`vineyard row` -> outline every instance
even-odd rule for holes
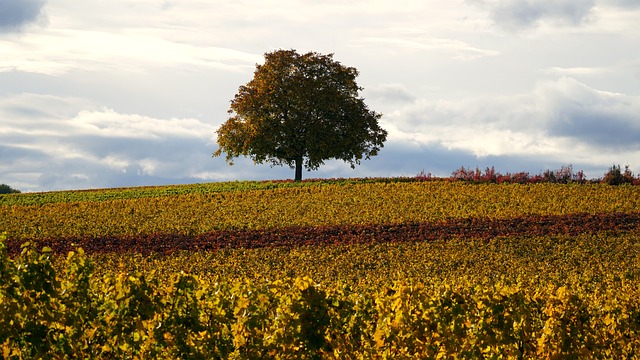
[[[169,254],[178,251],[210,251],[231,248],[293,247],[307,245],[318,245],[359,244],[389,242],[393,243],[408,242],[431,241],[438,239],[457,238],[489,239],[497,237],[520,236],[573,235],[611,230],[620,231],[638,229],[640,225],[640,213],[628,213],[570,214],[566,215],[526,216],[508,219],[473,218],[467,219],[454,219],[438,222],[410,223],[389,225],[379,224],[362,225],[302,226],[252,230],[248,229],[214,231],[201,234],[157,233],[152,234],[112,236],[84,236],[52,237],[37,240],[38,245],[50,247],[55,253],[64,254],[79,246],[89,253],[123,253],[128,252]],[[18,254],[23,240],[9,238],[7,245],[8,252],[12,255]]]
[[[595,296],[561,286],[534,288],[501,282],[469,283],[463,278],[429,287],[417,282],[399,282],[390,287],[361,292],[339,285],[326,287],[306,277],[279,280],[263,283],[241,282],[210,282],[179,272],[169,281],[159,281],[153,274],[115,273],[97,278],[93,276],[93,265],[80,250],[68,255],[65,268],[58,272],[52,264],[52,255],[46,248],[40,253],[27,246],[16,260],[8,258],[0,238],[0,300],[0,350],[4,358],[18,359],[93,358],[181,358],[200,359],[223,358],[241,359],[390,358],[591,358],[606,359],[637,358],[640,354],[640,294],[636,285],[621,283],[615,290]]]
[[[158,233],[195,235],[224,230],[251,229],[270,229],[295,226],[317,226],[420,223],[472,218],[505,219],[536,215],[564,215],[576,213],[631,213],[640,210],[640,186],[573,185],[551,184],[471,184],[452,182],[413,182],[409,183],[371,183],[283,188],[276,189],[168,196],[163,197],[90,202],[61,203],[27,206],[0,206],[0,231],[5,231],[13,237],[26,240],[31,239],[90,236],[95,237],[128,235],[133,236]]]

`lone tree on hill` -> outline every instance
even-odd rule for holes
[[[232,159],[241,155],[250,157],[256,163],[269,162],[273,165],[287,165],[295,169],[295,181],[301,181],[303,165],[308,170],[315,170],[328,159],[339,159],[349,163],[353,169],[362,160],[377,155],[386,139],[387,132],[379,126],[378,121],[382,115],[368,109],[358,92],[363,89],[355,82],[358,72],[354,67],[347,67],[332,59],[334,54],[324,55],[312,52],[301,55],[294,50],[279,50],[265,54],[265,64],[256,66],[253,80],[242,86],[231,102],[228,119],[217,131],[219,149],[212,155],[216,157],[225,151],[227,162],[233,165]]]

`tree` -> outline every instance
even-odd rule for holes
[[[368,109],[358,92],[362,90],[355,81],[359,71],[352,67],[347,67],[332,59],[334,54],[324,55],[312,52],[301,55],[294,50],[278,50],[265,54],[265,63],[256,67],[254,78],[245,85],[241,86],[231,103],[228,119],[217,131],[219,149],[212,156],[220,156],[222,152],[226,152],[226,161],[233,165],[232,159],[241,155],[250,157],[256,163],[269,162],[273,165],[287,165],[295,170],[295,181],[301,181],[303,165],[308,170],[315,170],[329,159],[339,159],[349,163],[353,169],[362,160],[377,155],[386,139],[387,132],[379,126],[378,121],[382,115]]]
[[[20,193],[20,191],[16,189],[14,189],[8,185],[6,184],[0,184],[0,194],[7,194],[16,193]]]
[[[626,165],[623,173],[619,164],[616,167],[615,163],[605,174],[604,179],[603,177],[602,182],[611,185],[632,184],[634,181],[634,176],[632,171],[630,170],[629,165]]]

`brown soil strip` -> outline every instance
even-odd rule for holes
[[[383,225],[378,224],[366,225],[346,225],[311,227],[294,227],[253,230],[223,230],[194,235],[157,233],[132,236],[95,236],[51,238],[37,240],[38,248],[49,246],[56,254],[65,254],[79,246],[83,248],[86,253],[129,252],[169,254],[176,251],[212,251],[231,248],[291,247],[305,245],[360,244],[382,242],[412,242],[451,238],[488,239],[504,236],[574,235],[604,231],[626,231],[640,228],[640,213],[612,213],[590,214],[580,213],[560,216],[527,216],[510,219],[489,219],[485,218],[457,219],[433,223],[418,223]],[[8,239],[6,244],[9,255],[20,254],[22,241]]]

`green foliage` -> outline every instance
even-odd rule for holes
[[[14,189],[8,185],[4,184],[0,184],[0,194],[5,194],[20,193],[20,191],[16,189]]]
[[[324,55],[313,52],[300,55],[294,50],[278,50],[265,54],[265,64],[257,65],[253,80],[241,87],[231,103],[230,118],[217,130],[219,147],[213,156],[218,156],[225,152],[227,161],[239,156],[249,156],[257,163],[269,162],[273,165],[286,165],[296,169],[295,180],[302,180],[302,166],[314,171],[328,159],[339,159],[349,163],[353,167],[362,161],[378,154],[388,133],[377,124],[382,115],[368,109],[364,101],[357,93],[361,90],[355,80],[359,72],[354,68],[344,66],[333,59],[333,55]]]
[[[0,205],[42,205],[52,203],[86,202],[87,201],[96,202],[114,200],[155,198],[159,197],[176,196],[191,194],[211,194],[229,192],[237,192],[255,190],[264,190],[300,186],[312,186],[319,185],[319,183],[310,181],[298,183],[282,181],[233,181],[231,182],[219,182],[198,184],[155,186],[121,188],[47,192],[39,193],[26,193],[19,196],[0,197]]]
[[[299,187],[318,187],[332,185],[349,185],[365,183],[378,183],[413,182],[415,178],[351,178],[347,179],[309,179],[299,182],[288,180],[215,182],[209,183],[178,185],[155,186],[103,189],[56,191],[37,193],[27,193],[14,196],[0,197],[0,206],[21,205],[41,205],[53,203],[88,202],[95,202],[115,200],[141,199],[187,195],[202,195],[231,192],[239,192],[255,190],[268,190]]]
[[[0,260],[2,264],[0,275],[2,279],[0,291],[0,342],[4,358],[55,358],[55,354],[73,354],[82,357],[91,352],[91,328],[89,324],[97,315],[89,289],[89,280],[92,270],[90,263],[87,263],[81,250],[68,256],[66,270],[62,279],[57,276],[52,260],[51,249],[44,247],[41,252],[36,251],[32,243],[24,243],[21,255],[14,261],[6,256],[3,234],[0,238]]]

